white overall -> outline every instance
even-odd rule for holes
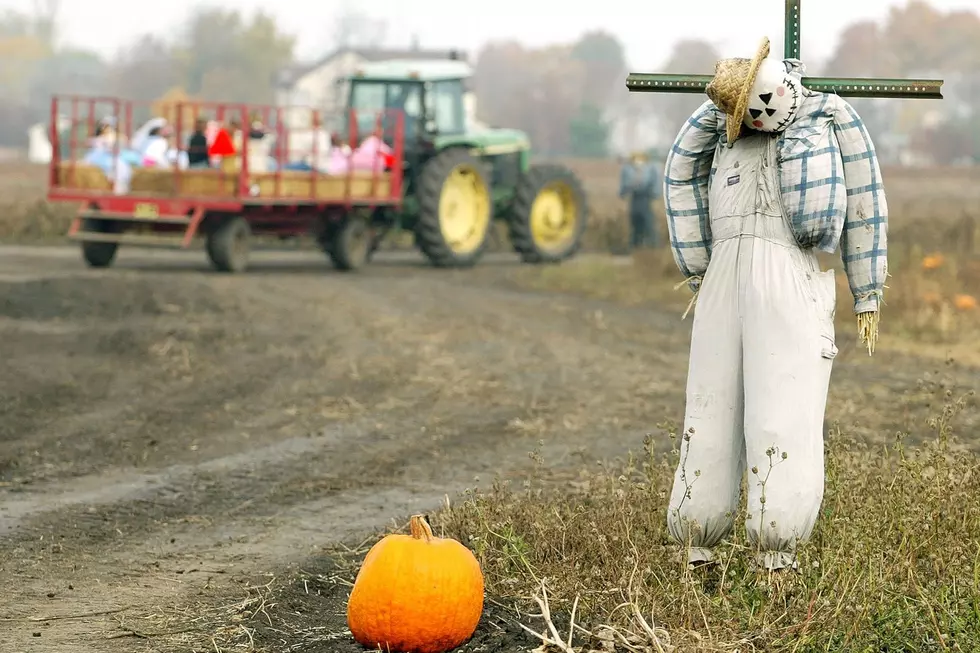
[[[837,352],[833,322],[836,290],[833,270],[821,272],[813,251],[798,247],[781,204],[776,138],[766,133],[740,138],[732,148],[718,146],[714,160],[716,171],[709,189],[711,259],[700,287],[694,318],[681,461],[676,472],[668,514],[669,533],[679,544],[690,544],[689,562],[713,561],[711,549],[730,534],[738,505],[743,474],[749,469],[746,525],[749,541],[760,553],[758,563],[769,570],[795,565],[795,544],[810,537],[824,492],[823,422],[833,358]]]

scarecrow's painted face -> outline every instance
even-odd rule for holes
[[[744,118],[744,124],[751,129],[766,132],[775,132],[784,130],[792,121],[801,101],[801,81],[799,76],[788,72],[786,64],[779,60],[767,58],[762,62],[756,80],[750,93],[748,109]]]

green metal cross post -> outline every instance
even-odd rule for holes
[[[832,93],[845,97],[872,98],[901,98],[942,99],[942,80],[879,79],[875,78],[834,78],[806,77],[802,79],[804,86],[814,91]],[[656,74],[640,73],[630,73],[627,78],[626,87],[632,92],[687,93],[703,93],[711,79],[711,75]],[[801,13],[801,0],[785,0],[785,58],[800,59]]]

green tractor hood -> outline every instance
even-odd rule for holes
[[[434,143],[436,150],[440,151],[448,147],[467,146],[477,151],[473,154],[488,156],[516,153],[524,153],[530,151],[530,140],[523,131],[511,129],[486,129],[463,134],[437,136]]]

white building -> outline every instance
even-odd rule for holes
[[[277,87],[277,102],[279,106],[306,108],[287,112],[286,121],[291,130],[309,128],[310,108],[318,109],[325,124],[334,125],[342,117],[347,97],[347,84],[345,79],[357,71],[359,67],[367,63],[396,59],[401,60],[436,60],[453,59],[466,60],[465,53],[454,51],[435,51],[416,48],[406,49],[362,48],[351,47],[335,50],[317,61],[281,71]]]

